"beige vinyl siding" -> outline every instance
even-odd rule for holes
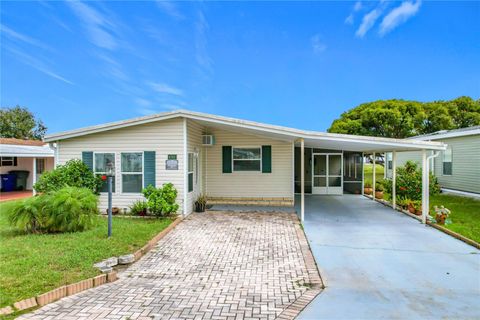
[[[215,145],[211,147],[205,147],[206,159],[205,166],[206,170],[205,177],[205,192],[208,197],[227,197],[234,198],[251,197],[255,198],[268,197],[284,197],[293,198],[293,155],[292,142],[273,140],[268,138],[249,135],[217,129],[213,129],[208,133],[214,135],[216,140]],[[243,147],[260,147],[263,145],[272,145],[272,173],[252,172],[242,172],[222,173],[222,146]]]
[[[194,160],[194,172],[193,174],[194,178],[193,191],[187,193],[186,202],[186,214],[190,214],[193,210],[193,206],[196,199],[202,192],[202,186],[203,182],[202,180],[203,172],[202,168],[203,164],[202,134],[204,130],[203,126],[192,120],[187,120],[187,153],[196,153],[198,157],[198,169],[195,165],[195,157]],[[195,172],[196,169],[199,172]],[[187,186],[188,189],[188,183]]]
[[[71,159],[82,159],[82,151],[103,152],[112,152],[116,153],[115,159],[116,175],[116,191],[113,195],[113,206],[121,208],[128,208],[136,199],[143,199],[142,194],[134,194],[122,193],[120,157],[120,152],[131,152],[156,151],[156,186],[158,187],[167,182],[172,182],[178,191],[177,201],[181,207],[179,213],[183,213],[183,196],[184,180],[183,119],[179,118],[146,124],[142,124],[83,136],[59,141],[58,146],[58,163],[62,164]],[[179,170],[165,170],[165,164],[168,154],[176,154],[179,162]],[[99,206],[103,209],[107,207],[107,194],[101,194]]]
[[[452,149],[452,176],[443,175],[443,153],[441,152],[435,160],[435,173],[441,186],[445,188],[476,193],[480,193],[480,135],[473,135],[469,136],[459,137],[441,140],[445,143]]]
[[[415,162],[418,166],[420,169],[422,165],[422,152],[420,151],[407,151],[405,152],[397,152],[397,167],[404,166],[407,161],[411,161]],[[392,171],[394,170],[388,169],[388,165],[385,170],[386,177],[388,178],[392,178]],[[431,151],[427,151],[427,156],[429,156],[433,153]]]

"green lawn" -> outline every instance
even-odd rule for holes
[[[364,164],[364,180],[367,181],[372,182],[373,180],[373,164],[372,164],[366,163],[368,164]],[[376,164],[375,177],[376,175],[376,182],[383,181],[384,177],[384,168],[382,165]]]
[[[172,219],[142,219],[114,217],[113,224],[113,236],[109,240],[106,236],[107,230],[107,219],[100,216],[96,218],[95,226],[90,230],[83,232],[60,234],[26,234],[9,227],[6,216],[14,204],[14,200],[9,202],[0,203],[0,307],[10,305],[14,302],[40,294],[65,284],[69,284],[100,274],[92,265],[106,258],[134,252],[171,223]]]
[[[434,213],[433,206],[435,205],[439,206],[442,205],[451,210],[451,213],[449,217],[452,223],[445,225],[445,227],[466,237],[480,243],[480,200],[476,200],[471,198],[453,195],[440,194],[435,196],[431,196],[430,201],[431,209],[430,211],[433,217]]]

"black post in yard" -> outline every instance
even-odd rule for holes
[[[111,237],[112,233],[112,176],[108,176],[108,237]]]

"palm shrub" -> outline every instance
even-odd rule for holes
[[[46,224],[47,216],[43,209],[45,205],[44,197],[40,196],[28,198],[17,203],[13,209],[9,212],[8,219],[10,225],[25,231],[34,233],[39,232],[43,230]]]
[[[100,176],[96,176],[88,167],[85,163],[78,159],[73,159],[66,162],[65,165],[60,165],[52,171],[48,171],[42,174],[37,183],[33,187],[37,192],[44,193],[55,191],[65,187],[73,187],[86,188],[95,193],[98,193],[103,183]]]
[[[86,188],[66,187],[57,191],[45,195],[46,200],[45,209],[48,217],[46,225],[47,232],[70,232],[83,231],[89,229],[93,224],[95,215],[98,215],[97,200],[97,196],[90,190]]]
[[[141,191],[147,200],[148,211],[153,214],[157,216],[165,216],[176,213],[179,207],[179,206],[176,202],[177,195],[177,191],[172,183],[165,183],[162,188],[156,188],[151,185]]]
[[[8,218],[11,225],[25,231],[34,233],[41,232],[50,233],[83,231],[89,228],[93,225],[94,217],[98,213],[97,204],[97,196],[86,188],[66,187],[59,190],[27,199],[18,203],[10,213]]]

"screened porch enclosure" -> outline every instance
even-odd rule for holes
[[[359,152],[305,147],[304,152],[304,179],[305,193],[310,194],[339,195],[344,193],[355,194],[362,194],[363,166],[363,154]],[[294,161],[295,165],[294,179],[295,193],[301,193],[301,147],[295,147]]]

